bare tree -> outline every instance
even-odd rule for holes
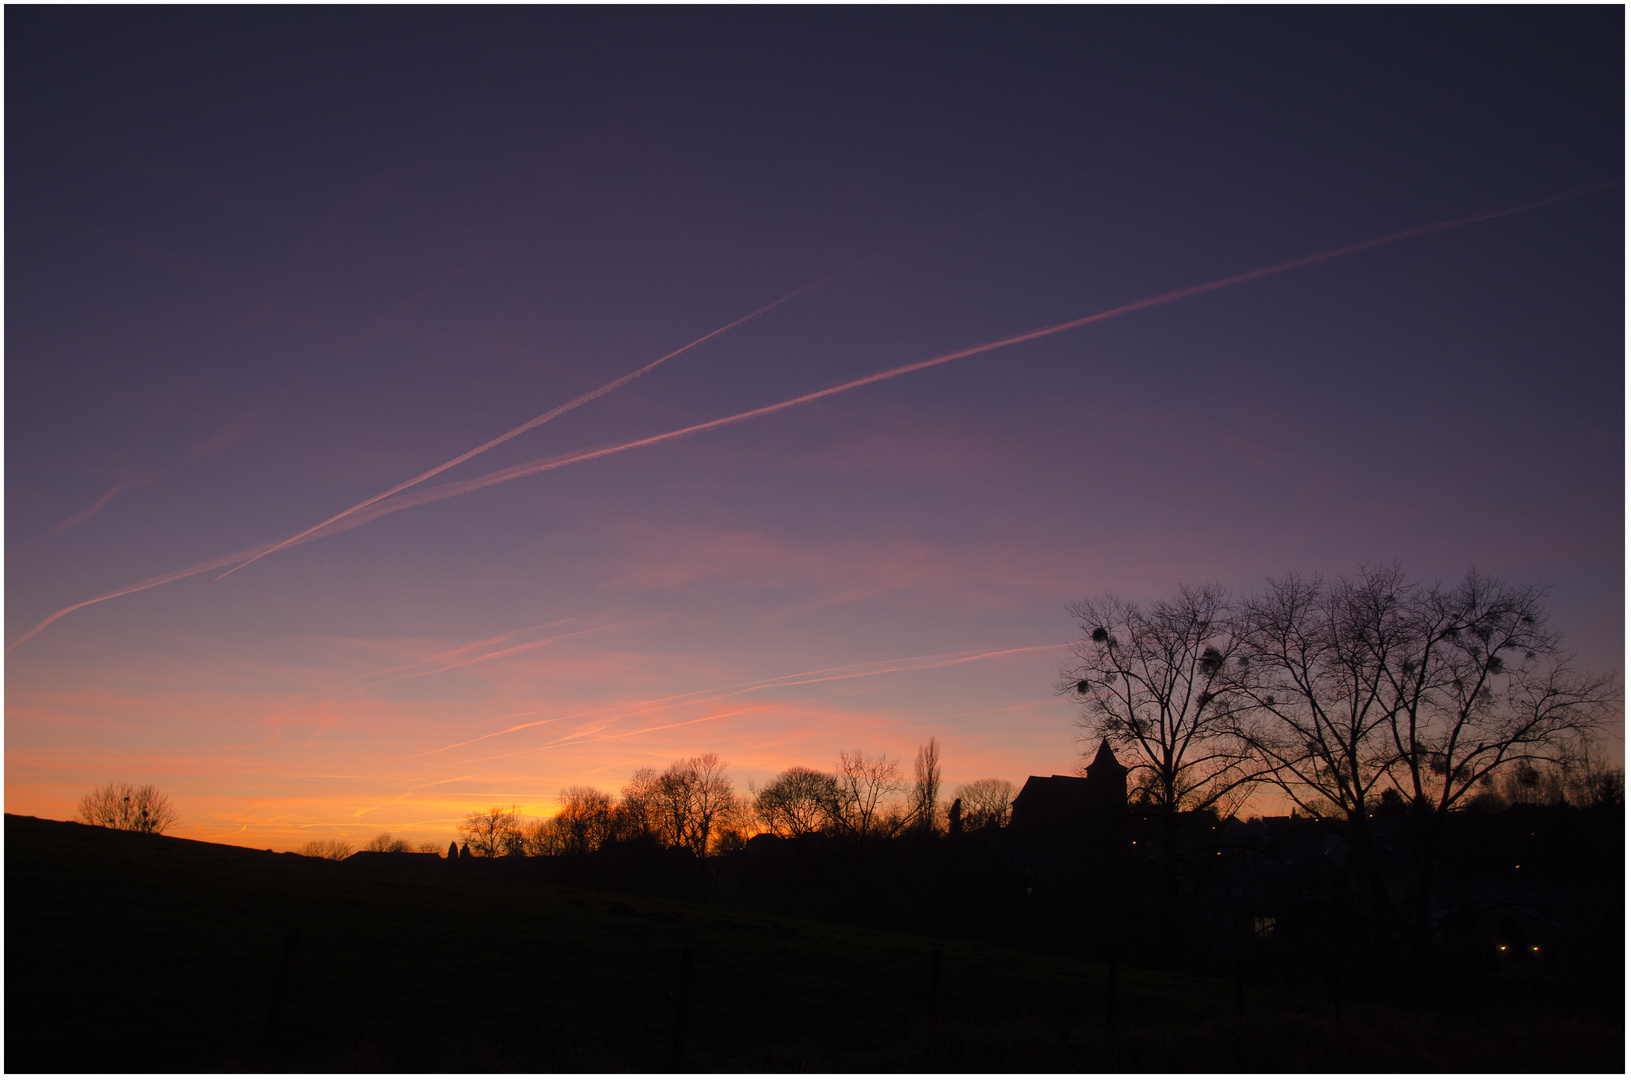
[[[440,854],[441,852],[438,842],[431,840],[424,840],[417,843],[415,847],[419,853]]]
[[[968,782],[957,789],[956,797],[959,802],[963,829],[977,829],[988,826],[1003,827],[1007,825],[1016,791],[1012,782],[996,778],[987,778]]]
[[[303,845],[301,852],[304,856],[328,859],[337,861],[347,859],[353,852],[353,847],[349,841],[342,839],[324,839],[310,841]]]
[[[1470,573],[1455,587],[1416,585],[1394,566],[1361,568],[1356,576],[1331,582],[1287,576],[1247,603],[1239,663],[1228,670],[1233,690],[1250,708],[1235,710],[1236,730],[1257,754],[1264,773],[1287,797],[1325,822],[1352,843],[1365,873],[1375,912],[1412,935],[1418,954],[1428,932],[1446,814],[1461,806],[1497,807],[1507,801],[1564,801],[1570,764],[1594,734],[1614,717],[1620,690],[1613,678],[1574,671],[1541,605],[1542,591]],[[1414,866],[1389,889],[1376,838],[1378,812],[1395,821],[1408,808],[1408,829],[1398,836]]]
[[[794,766],[783,771],[771,782],[755,793],[753,808],[765,831],[784,837],[794,837],[822,831],[831,824],[837,800],[837,784],[832,776],[803,766]]]
[[[840,835],[856,838],[893,834],[902,815],[887,801],[904,787],[897,761],[882,754],[870,756],[860,750],[841,751],[834,777],[837,793],[832,815],[833,824]]]
[[[370,852],[395,853],[413,851],[413,844],[406,839],[393,837],[390,832],[381,832],[364,844],[363,850]]]
[[[686,848],[699,857],[706,855],[718,821],[735,811],[737,801],[732,784],[725,772],[726,765],[713,752],[676,762],[656,778],[650,794],[655,803],[654,821],[658,835],[666,845]]]
[[[1145,606],[1108,596],[1071,606],[1085,636],[1072,646],[1078,663],[1062,670],[1057,690],[1081,701],[1083,741],[1089,748],[1108,740],[1130,772],[1136,796],[1156,822],[1162,857],[1162,903],[1168,927],[1162,939],[1169,948],[1178,948],[1181,847],[1198,818],[1220,811],[1233,812],[1254,780],[1250,750],[1237,735],[1235,718],[1246,703],[1224,675],[1239,642],[1229,600],[1218,586],[1180,586],[1173,597]]]
[[[1542,605],[1543,591],[1533,586],[1510,586],[1471,570],[1457,587],[1416,588],[1412,597],[1413,649],[1383,670],[1398,703],[1390,718],[1389,731],[1395,751],[1391,777],[1407,797],[1442,814],[1458,805],[1484,776],[1511,761],[1556,761],[1568,754],[1573,740],[1594,735],[1609,723],[1620,700],[1619,684],[1612,676],[1576,671]]]
[[[78,807],[79,818],[83,823],[127,831],[161,834],[174,825],[179,817],[168,797],[151,784],[135,785],[119,783],[101,785],[81,798]]]
[[[533,819],[522,826],[521,847],[522,853],[528,856],[544,856],[561,854],[564,850],[562,831],[554,817]]]
[[[1577,740],[1571,752],[1560,757],[1558,768],[1562,774],[1566,798],[1570,804],[1582,807],[1624,806],[1624,769],[1613,765],[1611,761],[1591,739],[1583,737]]]
[[[710,851],[715,854],[727,854],[742,851],[753,830],[756,816],[753,799],[747,796],[734,795],[728,806],[723,809],[715,819],[710,847]]]
[[[584,855],[599,849],[615,835],[615,801],[610,794],[585,786],[573,786],[562,790],[560,794],[561,807],[550,823],[557,838],[556,847],[560,854]]]
[[[1252,707],[1235,714],[1236,730],[1258,758],[1262,774],[1301,809],[1325,820],[1355,846],[1377,914],[1391,916],[1394,907],[1378,859],[1372,815],[1379,799],[1391,786],[1389,771],[1395,755],[1389,727],[1400,703],[1385,673],[1415,648],[1416,631],[1410,612],[1410,587],[1398,566],[1362,568],[1356,577],[1332,582],[1293,575],[1269,582],[1265,590],[1245,603],[1238,664],[1227,672],[1234,691]]]
[[[460,835],[465,837],[469,853],[474,856],[489,857],[523,853],[524,847],[522,824],[517,809],[513,806],[507,810],[501,807],[493,807],[485,811],[471,811],[457,828]]]
[[[657,821],[659,800],[658,774],[653,767],[639,768],[622,790],[622,797],[616,811],[615,832],[618,839],[630,840],[642,837],[655,837],[658,833]]]
[[[1135,773],[1136,790],[1169,818],[1183,811],[1214,808],[1253,780],[1249,757],[1231,723],[1244,704],[1224,670],[1239,645],[1227,596],[1215,586],[1181,586],[1173,597],[1145,607],[1109,596],[1071,606],[1085,636],[1072,646],[1079,663],[1062,670],[1058,690],[1081,700],[1083,743],[1091,748],[1107,737]]]
[[[1408,615],[1412,631],[1410,646],[1382,670],[1395,703],[1387,727],[1393,751],[1388,774],[1415,811],[1414,853],[1417,865],[1412,915],[1418,939],[1428,931],[1436,868],[1441,858],[1443,815],[1472,798],[1488,777],[1506,765],[1560,760],[1573,740],[1591,738],[1617,715],[1621,688],[1614,677],[1576,671],[1542,605],[1543,591],[1533,586],[1511,586],[1473,570],[1456,587],[1431,586],[1412,589]]]
[[[919,747],[914,763],[914,781],[911,794],[910,819],[915,826],[929,833],[938,832],[938,800],[941,778],[939,759],[939,747],[936,739],[931,737],[927,743]]]

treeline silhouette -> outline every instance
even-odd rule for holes
[[[1180,812],[1176,828],[1135,781],[1126,801],[1109,813],[1003,802],[998,813],[950,814],[972,785],[965,785],[928,820],[911,814],[911,784],[881,755],[845,753],[831,772],[794,766],[758,790],[735,794],[723,763],[712,754],[637,773],[618,795],[581,786],[564,791],[558,814],[528,821],[512,810],[489,808],[466,818],[463,857],[395,855],[482,877],[563,884],[1008,945],[1038,952],[1271,983],[1341,1002],[1359,997],[1475,1016],[1508,1010],[1617,1013],[1623,969],[1623,781],[1603,763],[1513,763],[1437,827],[1434,919],[1424,937],[1377,911],[1367,890],[1374,880],[1403,897],[1416,877],[1422,852],[1419,810],[1394,793],[1377,797],[1370,820],[1376,851],[1364,862],[1329,816],[1221,816],[1215,808]]]
[[[887,755],[845,750],[828,769],[791,766],[762,787],[739,793],[714,753],[638,771],[617,794],[579,786],[562,790],[558,814],[534,821],[499,806],[469,814],[451,860],[399,852],[374,857],[434,861],[466,873],[582,885],[1019,946],[1042,952],[1290,984],[1335,1000],[1359,995],[1469,1013],[1505,1007],[1618,1010],[1623,997],[1623,771],[1601,759],[1593,741],[1619,717],[1618,679],[1575,670],[1535,590],[1471,573],[1453,586],[1414,584],[1394,565],[1332,580],[1288,576],[1245,598],[1189,586],[1149,606],[1106,597],[1074,606],[1083,634],[1056,690],[1081,704],[1081,738],[1095,757],[1082,776],[968,783],[943,798],[936,740],[920,747],[909,775]],[[1253,816],[1249,804],[1285,812]]]
[[[1000,924],[1023,889],[1002,835],[1011,818],[1015,786],[1002,778],[984,778],[961,785],[943,799],[938,739],[931,739],[917,751],[910,775],[889,754],[842,750],[828,771],[800,765],[788,768],[762,786],[738,792],[722,759],[711,753],[675,762],[663,771],[640,768],[617,794],[579,785],[561,790],[557,814],[530,820],[510,806],[470,812],[458,828],[463,841],[442,864],[476,875],[550,882],[716,903],[884,927],[1006,940]]]

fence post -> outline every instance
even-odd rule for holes
[[[273,1049],[276,1030],[281,1021],[288,985],[290,981],[293,961],[299,945],[301,931],[296,927],[288,927],[286,934],[272,994],[263,1026],[261,1043],[263,1056],[270,1054]]]
[[[930,1005],[930,1025],[931,1029],[937,1028],[939,1021],[941,985],[943,960],[943,949],[938,947],[933,950],[931,965]]]
[[[673,1059],[676,1066],[684,1065],[687,1056],[688,1014],[694,963],[694,946],[687,942],[683,947],[679,982],[676,997],[676,1011],[673,1041]]]
[[[1116,1033],[1117,1020],[1116,1007],[1118,966],[1116,954],[1112,953],[1109,958],[1107,973],[1106,1026],[1107,1037],[1114,1039]]]
[[[1244,973],[1245,963],[1243,957],[1237,957],[1235,967],[1235,989],[1237,1018],[1243,1019],[1245,1014],[1245,1000]]]

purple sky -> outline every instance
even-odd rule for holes
[[[1395,558],[1416,578],[1455,578],[1468,568],[1551,586],[1550,610],[1585,667],[1623,667],[1623,11],[1618,7],[1413,9],[108,9],[8,7],[7,40],[6,810],[68,818],[80,793],[107,780],[159,783],[182,811],[181,834],[272,847],[387,830],[445,842],[466,810],[509,802],[538,815],[572,782],[616,790],[637,767],[715,750],[740,786],[859,747],[903,757],[936,735],[949,783],[1074,769],[1073,707],[1050,693],[1075,600],[1104,591],[1154,599],[1187,580],[1246,590],[1289,570],[1335,574]],[[513,467],[645,439],[1143,300],[1439,222],[1499,213],[1563,195],[1543,206],[1400,240],[959,359],[709,430],[477,488],[465,482]],[[273,552],[219,581],[227,556],[276,544],[804,287],[804,291],[618,388],[371,508],[396,511]],[[215,562],[217,569],[72,610],[28,638],[54,612],[157,578]]]

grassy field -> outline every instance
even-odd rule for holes
[[[1580,1024],[1494,1025],[1359,1005],[1336,1017],[1322,1004],[1249,987],[1244,1015],[1237,1013],[1234,984],[1124,969],[1119,974],[1116,1031],[1105,1031],[1105,968],[978,945],[862,930],[703,906],[546,886],[472,880],[441,872],[371,871],[303,857],[6,815],[6,1069],[13,1071],[657,1071],[678,1068],[708,1071],[1622,1071],[1624,1030]],[[694,953],[682,1059],[674,1058],[682,952]],[[300,931],[276,1021],[268,1025],[288,930]],[[931,967],[935,948],[944,950],[936,1023],[931,1023]]]

